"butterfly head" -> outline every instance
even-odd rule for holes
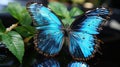
[[[96,8],[95,10],[89,11],[88,10],[87,15],[90,15],[93,16],[91,15],[96,16],[107,17],[108,16],[112,13],[111,12],[110,10],[103,7],[101,8]]]

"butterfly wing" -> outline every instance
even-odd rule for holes
[[[60,66],[59,62],[53,59],[48,59],[43,62],[39,64],[36,64],[35,67],[60,67]]]
[[[32,17],[34,22],[35,22],[34,25],[35,25],[37,30],[38,30],[38,32],[35,37],[34,40],[35,38],[34,44],[35,42],[35,46],[39,52],[45,54],[43,55],[47,55],[52,56],[56,54],[60,51],[62,47],[63,38],[64,34],[63,36],[63,31],[61,30],[62,26],[62,24],[58,18],[57,18],[55,14],[50,11],[51,10],[41,4],[33,3],[32,4],[28,4],[28,10],[30,13]]]
[[[68,67],[89,67],[89,65],[87,65],[87,64],[83,62],[79,62],[75,61],[76,62],[72,62],[68,64]]]
[[[105,13],[107,12],[104,12],[109,10],[105,10],[102,8],[98,8],[100,9],[98,12],[98,9],[94,10],[95,11],[91,11],[83,15],[74,22],[73,23],[71,26],[71,31],[69,33],[70,42],[69,49],[70,52],[73,57],[78,60],[86,60],[94,56],[92,55],[96,52],[97,44],[96,36],[94,35],[99,34],[98,28],[99,30],[100,26],[105,20],[103,16],[107,16],[109,13],[110,12]],[[100,11],[101,9],[103,11]]]

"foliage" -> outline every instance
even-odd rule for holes
[[[2,41],[13,54],[17,57],[20,62],[22,62],[22,58],[24,54],[24,44],[22,38],[18,33],[14,31],[11,31],[6,34],[5,33],[3,34],[2,35]]]
[[[1,42],[3,42],[6,46],[16,57],[20,62],[21,63],[22,63],[22,59],[24,55],[25,50],[24,47],[25,46],[24,43],[24,39],[30,38],[27,40],[30,40],[33,36],[35,32],[35,28],[31,26],[31,22],[32,22],[31,18],[28,13],[25,7],[23,7],[18,3],[9,3],[7,9],[10,14],[16,19],[19,21],[17,22],[8,28],[5,28],[3,24],[2,23],[1,21],[0,24],[0,35],[1,39],[0,37]]]
[[[57,2],[50,2],[48,6],[50,6],[48,7],[54,11],[52,12],[55,12],[60,18],[65,26],[70,26],[71,24],[75,19],[74,17],[78,16],[82,14],[84,14],[82,13],[84,12],[77,7],[73,7],[69,12],[67,8],[64,4]]]

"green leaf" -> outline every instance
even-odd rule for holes
[[[83,11],[76,7],[73,7],[70,11],[70,16],[73,17],[78,16],[84,13]]]
[[[22,14],[21,14],[23,10],[23,7],[18,3],[14,2],[12,3],[8,3],[8,8],[7,6],[8,11],[12,16],[18,20],[21,20],[22,16]]]
[[[64,18],[66,19],[62,19],[63,24],[66,26],[70,26],[75,19],[73,18]]]
[[[21,20],[19,21],[21,25],[31,25],[32,21],[32,19],[27,10],[25,8],[21,14],[22,14]]]
[[[16,31],[24,37],[33,36],[35,32],[35,28],[31,26],[19,26],[15,28]]]
[[[69,11],[68,11],[66,6],[64,4],[57,2],[50,2],[48,6],[50,7],[48,8],[51,8],[53,12],[54,12],[59,16],[67,18],[71,16],[69,16]]]
[[[6,29],[2,23],[1,19],[0,21],[0,32],[5,32]]]
[[[18,20],[21,25],[30,25],[32,21],[32,20],[28,12],[25,7],[22,7],[19,3],[13,2],[14,3],[9,3],[7,8],[9,13],[15,18]]]
[[[16,32],[15,31],[11,31],[7,33],[2,35],[2,41],[13,54],[14,55],[15,55],[20,62],[21,63],[22,63],[22,59],[24,54],[24,43],[21,36]]]
[[[24,26],[30,33],[34,34],[36,31],[35,27],[29,26]]]

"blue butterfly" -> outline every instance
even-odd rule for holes
[[[61,49],[66,38],[67,37],[69,41],[68,47],[69,49],[69,51],[72,57],[78,60],[86,60],[92,57],[96,51],[97,45],[98,44],[97,40],[96,35],[99,34],[99,29],[101,29],[100,25],[101,26],[106,20],[106,17],[109,16],[110,12],[108,9],[104,8],[99,8],[89,11],[88,11],[77,19],[67,28],[64,27],[64,26],[58,18],[50,9],[45,6],[41,4],[35,3],[30,3],[27,5],[28,10],[30,13],[35,23],[36,28],[38,31],[34,38],[34,40],[35,46],[38,51],[46,56],[53,56],[59,53]]]
[[[82,62],[74,61],[76,62],[72,62],[68,64],[68,67],[89,67],[89,65],[83,62]]]

